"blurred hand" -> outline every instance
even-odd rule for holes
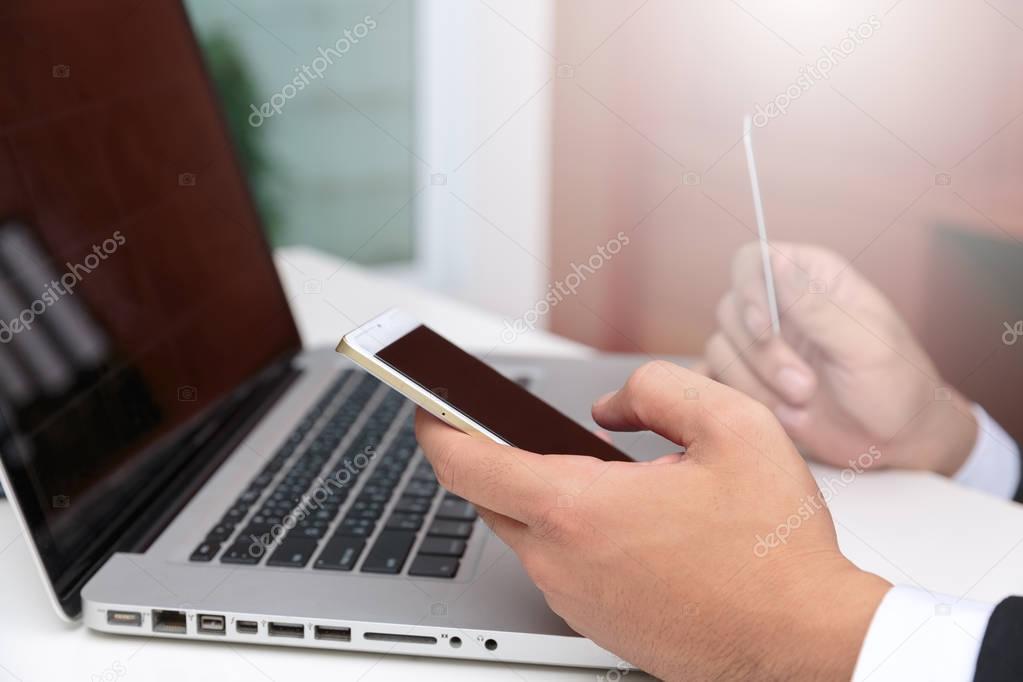
[[[736,391],[669,363],[650,363],[634,373],[623,389],[593,406],[595,421],[609,430],[652,430],[686,448],[685,454],[670,455],[651,463],[603,462],[590,457],[527,452],[460,433],[421,411],[417,417],[417,437],[443,486],[476,504],[488,526],[514,550],[550,605],[574,630],[650,673],[665,679],[849,679],[873,612],[890,585],[854,567],[839,553],[833,524],[813,477],[776,420],[763,406]]]
[[[782,325],[781,337],[772,335],[759,244],[751,243],[740,249],[733,264],[733,285],[717,307],[719,329],[709,341],[705,352],[706,370],[711,377],[735,387],[771,408],[793,439],[809,456],[842,468],[868,451],[873,465],[928,470],[951,476],[962,466],[976,439],[977,425],[966,399],[942,381],[935,367],[890,302],[841,257],[817,246],[772,243],[772,264]]]

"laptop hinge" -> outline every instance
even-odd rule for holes
[[[212,427],[208,421],[197,427],[188,437],[190,448],[194,448],[194,454],[175,472],[161,482],[156,493],[150,496],[141,504],[131,523],[121,532],[119,541],[86,571],[80,572],[75,584],[66,586],[61,592],[61,598],[77,601],[82,588],[114,552],[140,553],[145,551],[217,470],[254,427],[276,403],[302,372],[288,359],[261,374],[247,385],[244,394],[226,399],[233,402],[223,414],[218,414]]]

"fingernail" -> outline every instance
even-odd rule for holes
[[[748,306],[745,312],[744,320],[748,330],[754,337],[758,337],[766,331],[768,324],[766,317],[760,309],[754,306]]]
[[[788,429],[795,429],[800,428],[805,424],[808,419],[808,414],[806,410],[792,407],[787,405],[781,404],[776,407],[774,411],[776,416],[781,424]]]
[[[804,399],[812,389],[813,382],[811,377],[804,371],[791,367],[784,367],[778,371],[776,377],[777,383],[783,392],[788,396],[794,399]]]
[[[594,403],[593,407],[600,407],[611,399],[618,391],[612,391],[603,395],[597,399]]]

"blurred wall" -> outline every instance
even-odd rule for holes
[[[760,112],[754,134],[770,238],[814,242],[839,250],[893,299],[937,359],[945,377],[1007,414],[1022,395],[1023,342],[1011,348],[1002,342],[1003,323],[1022,319],[1023,241],[1023,94],[1017,75],[1023,65],[1023,9],[1004,0],[929,3],[916,0],[852,3],[824,0],[779,3],[757,0],[728,2],[573,0],[556,3],[556,56],[560,63],[555,89],[551,256],[555,272],[568,273],[621,229],[631,242],[550,312],[553,330],[608,350],[699,354],[714,325],[714,307],[728,285],[731,255],[757,234],[740,134],[744,112]]]
[[[418,20],[417,88],[418,148],[417,247],[421,281],[452,296],[513,318],[532,305],[542,293],[549,273],[550,132],[555,62],[548,52],[553,44],[553,4],[548,0],[494,0],[452,3],[448,0],[422,0],[416,4]]]

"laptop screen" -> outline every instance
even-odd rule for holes
[[[0,15],[0,293],[0,457],[53,587],[68,612],[75,611],[70,595],[93,559],[111,548],[157,486],[198,451],[194,436],[198,427],[259,374],[293,355],[301,344],[183,8],[174,0],[81,0],[56,4],[7,0]]]

